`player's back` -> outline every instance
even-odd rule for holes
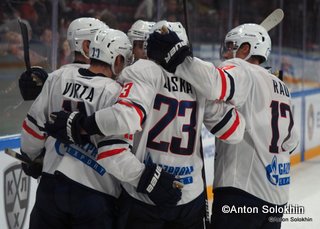
[[[197,197],[203,191],[203,184],[201,178],[201,174],[194,174],[201,172],[202,164],[199,152],[199,141],[195,140],[200,137],[198,133],[201,128],[202,118],[198,124],[196,119],[199,107],[196,92],[192,85],[182,79],[164,71],[164,75],[161,81],[158,93],[156,93],[146,119],[143,125],[143,130],[135,134],[133,151],[138,158],[148,164],[155,163],[161,165],[164,170],[181,178],[185,185],[182,198],[179,204],[187,203]],[[152,203],[147,196],[134,192],[132,187],[125,185],[126,190],[136,198],[144,201],[148,203]]]
[[[60,94],[57,95],[62,103],[64,110],[71,111],[76,111],[85,112],[88,116],[100,109],[111,106],[115,103],[121,90],[121,86],[116,81],[101,74],[94,74],[86,69],[79,69],[73,76],[71,72],[66,72],[66,77],[61,77],[59,84],[61,85]],[[97,160],[98,154],[98,144],[102,137],[94,136],[90,138],[93,144],[87,144],[83,146],[73,145],[65,145],[58,142],[55,143],[55,148],[59,150],[65,155],[62,159],[57,169],[58,170],[73,180],[86,186],[113,196],[118,197],[120,190],[119,182],[112,176],[107,173],[107,170],[101,162]]]
[[[44,113],[34,114],[44,123],[49,119],[49,113],[60,111],[62,109],[69,112],[76,111],[84,112],[89,115],[102,108],[113,105],[116,101],[121,90],[121,86],[116,81],[101,74],[95,74],[87,69],[82,68],[78,69],[74,68],[64,68],[57,71],[55,75],[49,77],[44,87],[42,94],[36,104],[47,104]],[[49,136],[45,143],[47,153],[44,162],[44,172],[53,173],[57,170],[64,174],[75,181],[89,187],[106,193],[118,197],[120,190],[119,182],[114,178],[106,173],[106,168],[95,160],[98,154],[97,146],[98,136],[91,138],[95,144],[87,144],[81,147],[77,145],[70,145],[64,144],[54,138]],[[31,109],[35,112],[38,109]]]
[[[228,145],[217,140],[216,149],[215,174],[214,187],[224,187],[231,186],[236,187],[253,194],[258,197],[268,202],[276,204],[283,204],[287,202],[288,198],[288,185],[290,182],[289,170],[290,172],[290,159],[289,154],[297,145],[298,140],[297,135],[293,127],[293,118],[291,110],[291,103],[290,92],[284,83],[266,70],[259,66],[240,59],[234,59],[224,62],[222,68],[228,68],[227,72],[233,76],[235,85],[235,97],[230,101],[237,105],[238,110],[244,115],[246,122],[246,130],[243,141],[234,145]]]
[[[203,165],[200,152],[200,138],[202,123],[205,121],[209,130],[217,128],[220,136],[231,128],[232,130],[230,135],[235,134],[238,123],[235,117],[236,113],[233,108],[222,104],[215,104],[213,101],[209,102],[203,97],[198,94],[191,84],[182,79],[167,72],[153,62],[148,60],[139,60],[133,65],[125,69],[122,73],[122,78],[126,78],[128,84],[123,87],[128,89],[124,91],[122,98],[132,102],[140,112],[141,116],[145,115],[142,119],[142,131],[135,134],[133,150],[137,158],[147,164],[155,163],[162,166],[163,169],[169,173],[176,175],[185,186],[182,190],[182,198],[178,205],[187,203],[199,196],[203,191],[203,182],[201,172]],[[147,196],[137,193],[131,185],[123,184],[129,194],[136,198],[148,203],[152,203]],[[241,140],[243,132],[239,131],[239,137]],[[233,123],[237,123],[235,129],[231,127]],[[228,112],[230,116],[224,117],[224,115]],[[223,123],[218,122],[224,118]]]

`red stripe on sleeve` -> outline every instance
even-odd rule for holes
[[[221,96],[220,94],[219,100],[223,100],[224,96],[225,98],[226,92],[226,77],[222,69],[218,68],[217,68],[220,74],[221,82],[222,86],[221,87]]]
[[[126,148],[122,148],[120,149],[115,149],[107,151],[102,152],[98,155],[97,160],[98,160],[108,157],[112,156],[116,154],[118,154],[126,150]]]
[[[118,103],[129,107],[133,107],[137,112],[140,118],[140,125],[142,124],[143,118],[144,117],[143,113],[140,108],[131,103],[121,100],[119,100]]]
[[[46,138],[44,137],[46,136],[40,135],[37,133],[27,125],[26,121],[24,119],[23,125],[24,126],[22,126],[25,131],[34,137],[40,140],[44,140]]]
[[[228,66],[223,66],[222,68],[223,70],[227,70],[231,69],[235,67],[234,65],[226,65]]]
[[[218,138],[224,140],[228,138],[231,134],[233,134],[239,125],[240,121],[238,112],[236,110],[236,119],[230,128],[220,137]]]

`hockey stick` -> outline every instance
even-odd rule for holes
[[[31,71],[31,67],[29,51],[29,46],[28,29],[26,23],[24,22],[20,19],[18,19],[18,22],[21,30],[22,40],[23,38],[23,43],[24,57],[26,69],[27,71]]]
[[[188,19],[187,4],[187,0],[183,0],[184,17],[185,25],[186,33],[189,38],[189,28]]]
[[[188,38],[189,42],[189,46],[191,51],[193,50],[192,45],[189,34],[189,30],[188,15],[187,0],[183,0],[184,17],[185,25],[186,34]]]
[[[5,148],[5,152],[4,150],[5,154],[6,154],[22,162],[23,163],[24,163],[28,164],[32,162],[29,158],[9,148]]]
[[[202,174],[202,178],[204,183],[204,187],[205,205],[205,220],[204,218],[205,227],[206,229],[210,228],[210,217],[209,204],[207,190],[207,186],[205,170],[204,155],[202,139],[201,135],[200,137],[200,150],[201,158],[203,162]]]
[[[282,9],[279,8],[275,10],[264,19],[260,24],[263,27],[268,31],[269,31],[277,25],[282,21],[284,17],[284,13]]]

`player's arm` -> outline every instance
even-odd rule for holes
[[[74,112],[74,113],[69,114],[62,111],[53,113],[54,119],[52,123],[46,123],[46,129],[49,134],[65,143],[82,143],[82,134],[87,134],[91,135],[96,134],[102,134],[106,136],[115,135],[120,135],[128,133],[133,134],[136,132],[141,130],[141,126],[146,118],[146,116],[151,108],[156,94],[163,82],[163,72],[161,68],[152,62],[152,64],[143,71],[129,68],[122,71],[122,77],[124,84],[123,88],[117,103],[110,107],[102,109],[87,117],[83,114]]]
[[[25,157],[30,159],[30,163],[22,163],[22,168],[25,173],[26,174],[34,178],[38,178],[42,172],[42,166],[43,160],[45,153],[45,142],[47,137],[46,133],[44,129],[44,124],[47,118],[48,102],[48,88],[50,87],[49,82],[45,83],[41,92],[31,106],[24,121],[23,120],[21,135],[21,142],[20,151]]]
[[[243,73],[239,66],[232,64],[218,68],[211,63],[203,61],[193,56],[187,44],[183,44],[176,34],[171,31],[169,33],[163,34],[156,32],[152,33],[149,38],[147,48],[148,57],[153,60],[164,68],[192,84],[201,95],[210,100],[217,100],[230,101],[234,104],[239,105],[246,100],[246,97],[240,96],[245,88],[249,88],[247,82],[250,78],[246,77],[241,77]],[[237,85],[239,83],[245,87]]]
[[[221,101],[215,100],[217,101],[206,101],[206,104],[204,116],[204,124],[208,130],[218,138],[223,141],[231,144],[235,144],[239,142],[243,139],[245,128],[245,120],[240,112],[238,112],[236,108],[232,105]]]
[[[44,124],[47,120],[49,107],[49,96],[50,80],[48,79],[45,83],[42,90],[40,94],[33,103],[30,108],[24,120],[22,125],[21,138],[21,150],[28,155],[29,159],[33,160],[40,155],[44,147],[47,136],[44,128]]]
[[[151,200],[158,206],[175,206],[181,198],[181,187],[177,188],[175,184],[180,182],[171,174],[166,173],[162,168],[156,165],[146,165],[139,161],[131,151],[132,135],[125,135],[123,136],[113,136],[107,137],[95,136],[94,138],[99,139],[98,146],[98,150],[97,163],[103,164],[109,174],[111,174],[119,180],[130,184],[136,187],[137,191],[148,195]]]

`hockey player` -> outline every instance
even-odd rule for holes
[[[223,141],[231,143],[239,142],[242,138],[245,124],[241,116],[233,106],[222,102],[209,101],[197,93],[192,85],[168,72],[150,60],[141,59],[123,70],[118,80],[124,84],[123,88],[118,101],[114,106],[99,111],[87,118],[80,113],[74,113],[67,115],[63,112],[55,112],[56,118],[55,123],[46,125],[48,132],[66,142],[82,142],[83,137],[80,133],[84,131],[90,134],[97,133],[107,136],[129,132],[136,133],[134,137],[133,152],[139,160],[148,165],[156,164],[158,168],[178,177],[184,185],[181,198],[176,207],[170,206],[160,206],[149,197],[140,193],[140,188],[135,187],[128,183],[122,183],[124,190],[121,200],[123,215],[127,216],[125,228],[135,229],[140,228],[178,228],[197,229],[203,227],[203,218],[205,213],[204,186],[202,175],[203,162],[201,158],[200,145],[200,137],[202,122],[214,134]],[[82,119],[81,123],[75,121],[75,118]]]
[[[105,24],[97,19],[89,17],[84,17],[73,20],[70,24],[67,31],[67,38],[70,48],[74,53],[74,59],[73,63],[67,64],[61,67],[61,69],[66,68],[89,68],[89,45],[91,40],[95,34],[99,29],[105,29],[110,28]],[[27,70],[21,75],[19,81],[20,91],[23,96],[25,100],[35,100],[41,91],[44,83],[48,76],[48,74],[44,70],[34,67],[31,75]],[[43,152],[33,163],[28,164],[22,163],[22,167],[25,173],[35,178],[37,178],[41,175],[42,171],[42,164],[38,162],[43,159],[45,149]],[[50,77],[55,76],[60,77],[61,71],[57,70],[49,74]],[[56,155],[55,159],[51,158],[51,161],[60,160],[61,156]],[[48,173],[54,173],[54,168],[50,171],[45,171]]]
[[[190,49],[172,31],[166,34],[154,33],[150,35],[147,48],[148,56],[153,58],[166,69],[191,83],[205,98],[224,100],[236,105],[240,112],[244,115],[246,122],[246,129],[243,140],[237,144],[229,145],[217,139],[214,169],[214,196],[212,222],[212,228],[281,228],[282,211],[272,211],[276,209],[282,209],[288,201],[290,178],[290,153],[298,146],[298,136],[295,130],[292,112],[291,108],[292,104],[289,90],[284,83],[259,65],[266,61],[271,50],[271,40],[267,32],[262,26],[255,24],[243,24],[231,30],[225,37],[224,50],[223,56],[226,60],[217,68],[212,64],[201,60],[192,56]],[[229,214],[223,211],[224,205],[234,209],[253,208],[258,208],[257,214],[252,214],[234,211]],[[159,47],[155,51],[154,47]]]
[[[131,27],[128,31],[128,33],[127,34],[131,42],[133,49],[133,57],[134,61],[135,61],[142,58],[142,59],[146,59],[147,58],[146,51],[146,40],[151,32],[152,26],[156,23],[154,22],[145,21],[141,20],[137,20]]]
[[[74,54],[74,59],[73,63],[65,65],[61,67],[84,67],[83,64],[89,64],[89,52],[90,36],[93,36],[98,29],[103,28],[109,28],[106,24],[99,20],[94,18],[88,17],[81,17],[83,18],[78,18],[72,21],[69,26],[67,32],[67,40],[69,44],[71,52]],[[35,100],[41,91],[44,83],[48,76],[46,71],[39,67],[32,67],[30,71],[23,72],[19,78],[19,86],[20,92],[24,100]]]
[[[95,135],[91,137],[90,143],[83,145],[72,145],[64,144],[52,137],[46,137],[43,127],[44,123],[48,121],[50,112],[59,110],[63,108],[67,111],[79,110],[89,115],[96,110],[114,104],[122,88],[113,78],[120,73],[132,52],[129,39],[122,31],[108,29],[110,30],[99,30],[90,45],[90,53],[91,63],[89,69],[66,68],[58,70],[59,77],[48,77],[43,89],[31,107],[25,120],[21,138],[21,149],[32,159],[36,157],[44,146],[47,151],[44,163],[44,169],[55,170],[54,176],[50,176],[50,179],[41,179],[37,193],[37,199],[31,215],[30,228],[115,228],[115,200],[120,194],[120,184],[116,178],[141,189],[141,192],[146,192],[153,199],[162,201],[157,191],[161,190],[161,185],[165,188],[161,197],[167,196],[167,203],[175,202],[180,199],[181,191],[174,187],[174,176],[158,170],[155,166],[146,166],[134,157],[130,150],[132,139],[128,135],[120,137],[116,136],[103,137]],[[57,154],[63,156],[58,163],[53,164],[49,157],[53,157]],[[154,183],[155,170],[157,175],[158,183]]]

